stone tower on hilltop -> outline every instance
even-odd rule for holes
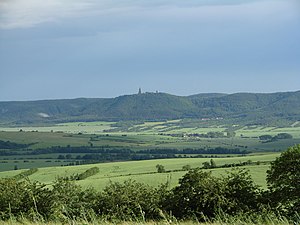
[[[142,94],[141,88],[139,88],[138,94]]]

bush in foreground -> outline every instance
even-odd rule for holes
[[[285,213],[289,214],[293,214],[296,212],[300,213],[300,144],[295,146],[291,147],[286,151],[281,154],[275,161],[271,163],[271,168],[267,172],[267,181],[271,194],[271,198],[277,209]]]
[[[125,220],[129,218],[146,220],[152,219],[156,219],[160,218],[160,211],[159,206],[160,196],[156,189],[148,185],[131,180],[128,180],[123,183],[110,183],[104,190],[101,194],[97,204],[97,212],[98,214],[107,216],[110,219],[116,219]]]

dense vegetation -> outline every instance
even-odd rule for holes
[[[163,93],[148,93],[133,95],[127,95],[109,99],[91,99],[51,100],[24,102],[0,102],[0,123],[12,125],[25,124],[42,124],[63,122],[70,121],[96,121],[103,120],[107,121],[150,120],[160,120],[182,118],[223,119],[230,122],[231,124],[236,122],[250,124],[281,124],[292,123],[300,119],[300,92],[290,92],[266,94],[239,93],[230,95],[222,94],[202,94],[185,97],[181,97]]]
[[[8,141],[4,141],[0,140],[0,149],[18,149],[27,148],[27,147],[31,145],[29,144],[21,144],[13,142]]]
[[[95,189],[83,189],[75,184],[69,177],[58,178],[51,188],[39,183],[32,182],[28,180],[18,181],[14,179],[0,179],[0,216],[3,221],[12,218],[27,218],[31,220],[52,221],[84,220],[91,221],[96,217],[114,221],[123,220],[161,220],[167,217],[179,219],[196,219],[200,221],[213,220],[225,215],[233,217],[237,216],[247,218],[251,217],[253,222],[258,218],[267,217],[271,214],[278,217],[283,216],[296,223],[299,223],[300,201],[299,189],[300,153],[300,145],[290,148],[272,163],[268,175],[267,181],[270,188],[267,190],[263,190],[256,186],[246,170],[240,169],[234,169],[225,176],[221,177],[216,177],[211,174],[198,168],[189,170],[180,180],[178,185],[172,189],[168,188],[168,182],[156,188],[130,180],[120,183],[111,183],[102,191]]]

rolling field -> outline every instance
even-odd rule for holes
[[[120,123],[116,122],[76,122],[59,124],[47,127],[0,127],[0,140],[5,141],[9,141],[22,144],[31,144],[28,148],[35,150],[49,148],[54,146],[69,147],[79,147],[84,146],[96,148],[115,149],[129,149],[137,152],[141,150],[152,149],[207,149],[220,147],[230,149],[237,149],[254,153],[275,152],[281,151],[286,149],[290,146],[300,143],[300,126],[280,127],[246,126],[233,125],[230,129],[234,130],[235,136],[230,138],[226,137],[226,133],[228,129],[228,125],[218,125],[204,121],[186,122],[182,120],[169,120],[171,121],[153,122],[124,122]],[[18,150],[19,154],[6,155],[8,154],[0,155],[0,171],[12,170],[16,167],[20,169],[36,168],[45,167],[67,165],[71,163],[75,163],[75,158],[83,156],[83,153],[72,153],[72,159],[63,159],[59,158],[60,154],[58,153],[31,155],[22,150]],[[258,139],[259,135],[270,135],[274,136],[280,133],[287,133],[292,135],[293,139],[285,139],[269,142],[263,142]],[[207,134],[210,132],[215,132],[224,133],[225,137],[209,138],[193,136],[193,134]]]
[[[242,147],[250,151],[279,151],[295,144],[300,143],[300,127],[287,127],[283,128],[275,127],[249,126],[242,127],[234,126],[235,136],[230,138],[215,138],[181,137],[185,134],[206,134],[210,132],[223,132],[225,135],[227,127],[223,126],[218,126],[200,127],[196,123],[194,127],[185,127],[176,120],[164,122],[146,122],[141,124],[117,127],[115,122],[79,122],[60,124],[49,127],[0,127],[0,140],[9,141],[28,144],[33,143],[32,148],[43,148],[51,146],[87,146],[92,143],[95,146],[99,146],[128,147],[132,149],[159,148],[175,148],[179,149],[188,148],[202,148],[227,147]],[[280,140],[273,142],[263,143],[257,138],[261,135],[270,135],[274,136],[280,133],[288,133],[292,135],[294,139]],[[23,133],[18,131],[22,129]]]
[[[216,125],[201,127],[195,123],[195,127],[187,127],[191,124],[181,124],[180,119],[162,122],[149,122],[134,124],[120,124],[113,122],[81,122],[59,124],[49,127],[32,127],[0,128],[0,140],[26,144],[30,144],[29,148],[34,149],[48,148],[53,146],[72,147],[87,146],[113,148],[125,148],[137,151],[147,149],[184,149],[189,148],[193,149],[222,147],[227,148],[236,148],[249,151],[254,153],[246,156],[232,156],[221,155],[214,159],[218,166],[230,163],[245,162],[249,160],[253,162],[270,162],[280,154],[271,152],[283,150],[292,145],[300,143],[300,127],[288,127],[284,128],[253,126],[239,127],[234,125],[235,136],[231,138],[208,138],[187,136],[183,134],[206,134],[210,132],[221,132],[226,133],[226,126]],[[198,158],[165,159],[155,160],[124,162],[104,163],[89,165],[65,166],[74,161],[77,156],[82,157],[82,153],[73,153],[70,159],[59,159],[60,153],[51,154],[27,155],[22,153],[24,155],[10,155],[0,156],[0,171],[9,171],[0,173],[0,177],[9,177],[20,172],[20,169],[39,168],[38,172],[30,176],[30,179],[50,184],[59,176],[68,176],[83,172],[95,165],[100,168],[100,173],[81,181],[76,181],[85,187],[91,186],[102,189],[109,181],[122,181],[130,178],[142,182],[155,185],[169,181],[173,187],[186,171],[180,171],[184,165],[189,165],[193,168],[202,167],[202,163],[210,160],[211,155],[204,156]],[[257,184],[265,187],[265,175],[268,165],[262,164],[248,166]],[[269,134],[273,136],[279,133],[290,133],[294,139],[279,140],[275,142],[262,143],[257,136]],[[156,173],[156,164],[162,164],[169,173]],[[212,171],[216,174],[222,174],[227,169],[219,168]]]
[[[50,184],[58,177],[64,177],[82,173],[92,167],[98,167],[100,171],[99,173],[84,180],[76,181],[77,182],[84,187],[93,187],[97,189],[102,189],[111,181],[124,181],[128,179],[132,179],[155,186],[169,181],[171,186],[175,186],[178,182],[178,179],[184,175],[187,171],[180,171],[184,165],[189,165],[193,168],[202,167],[202,163],[210,160],[210,158],[185,158],[181,159],[164,159],[156,160],[138,161],[124,162],[104,163],[88,165],[61,167],[53,167],[41,168],[35,173],[29,176],[29,180],[37,181],[48,184]],[[263,163],[272,161],[280,154],[276,153],[272,153],[274,154],[245,156],[241,157],[214,158],[214,160],[218,166],[231,163],[247,162],[249,159],[253,162],[261,162],[261,164],[248,166],[246,168],[250,170],[250,173],[257,184],[265,188],[266,186],[265,180],[266,174],[265,173],[269,166]],[[11,177],[23,171],[19,170],[17,171],[0,172],[0,178]],[[213,174],[219,176],[230,170],[230,168],[217,168],[212,170]],[[172,172],[161,173],[157,173],[156,164],[160,164],[164,166],[166,171],[170,171]]]

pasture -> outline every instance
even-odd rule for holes
[[[38,172],[30,176],[30,179],[51,184],[59,176],[70,176],[74,174],[82,173],[93,165],[79,165],[79,158],[84,156],[85,152],[71,152],[67,154],[55,153],[46,153],[35,154],[34,151],[55,146],[67,147],[71,148],[85,146],[89,147],[93,150],[98,148],[118,150],[129,149],[137,152],[148,149],[206,149],[220,147],[230,149],[238,149],[253,153],[245,155],[211,154],[206,155],[188,154],[176,159],[162,159],[141,161],[121,162],[103,163],[95,164],[100,169],[100,173],[86,179],[77,182],[86,187],[92,186],[96,188],[103,188],[110,181],[122,181],[130,178],[145,183],[156,185],[169,181],[172,187],[177,184],[178,180],[186,171],[181,171],[184,165],[189,165],[193,168],[202,167],[202,163],[208,161],[213,157],[218,166],[230,163],[237,163],[249,161],[255,162],[270,162],[278,156],[278,152],[300,142],[300,127],[293,126],[282,128],[277,127],[245,126],[241,127],[237,125],[230,127],[236,134],[232,137],[205,138],[185,134],[206,134],[210,132],[218,132],[226,134],[229,128],[225,125],[218,125],[200,121],[196,122],[193,128],[190,120],[187,124],[182,120],[169,120],[171,121],[122,123],[112,122],[78,122],[59,124],[47,127],[0,127],[0,140],[25,144],[29,144],[29,148],[34,152],[23,149],[14,150],[16,154],[0,156],[0,171],[8,171],[0,173],[0,177],[9,177],[19,173],[22,169],[39,168]],[[258,165],[251,165],[247,166],[257,184],[265,188],[265,172],[269,166],[264,163]],[[264,143],[257,137],[261,135],[275,135],[279,133],[288,133],[292,135],[293,139],[280,140]],[[157,173],[156,168],[157,163],[163,165],[168,173]],[[219,168],[211,170],[216,174],[222,174],[230,168]]]
[[[300,127],[274,127],[252,126],[244,126],[240,127],[237,125],[230,127],[223,125],[212,125],[195,123],[193,128],[190,123],[185,123],[179,120],[171,120],[163,122],[148,122],[119,124],[115,122],[78,122],[59,124],[48,127],[0,127],[0,140],[9,141],[28,144],[32,143],[31,148],[35,149],[53,146],[88,146],[92,144],[94,146],[107,146],[121,148],[126,147],[137,150],[148,148],[174,148],[178,149],[191,148],[213,148],[218,147],[239,148],[253,152],[276,151],[280,151],[294,144],[300,143]],[[259,140],[259,136],[264,135],[276,135],[280,133],[288,133],[292,135],[294,139],[280,140],[273,142],[268,142],[264,143]],[[185,136],[187,134],[206,134],[210,132],[217,132],[224,133],[224,137],[212,138]],[[226,137],[226,133],[228,129],[234,130],[235,134],[233,137]]]
[[[184,158],[182,159],[167,159],[153,160],[139,161],[123,162],[103,163],[88,165],[57,167],[51,167],[41,168],[35,173],[29,176],[29,180],[50,184],[58,177],[68,177],[72,175],[82,173],[88,169],[95,166],[99,168],[100,172],[97,174],[80,181],[76,181],[77,183],[86,188],[91,187],[98,189],[102,189],[111,181],[115,182],[116,181],[120,182],[131,179],[154,186],[157,186],[162,183],[169,182],[171,187],[172,187],[178,184],[178,180],[187,172],[182,170],[182,166],[189,165],[191,168],[202,167],[204,162],[210,161],[210,158]],[[276,153],[271,154],[254,155],[235,157],[215,158],[213,159],[218,167],[227,164],[246,162],[250,160],[256,164],[244,167],[250,170],[250,173],[256,183],[266,189],[266,184],[265,180],[266,176],[266,171],[269,167],[268,163],[276,158],[280,154]],[[1,178],[14,176],[17,174],[22,172],[22,170],[15,170],[0,173]],[[230,168],[216,168],[210,170],[215,174],[219,176],[230,170]],[[165,173],[157,173],[156,165],[158,164],[163,165],[166,171]]]
[[[5,141],[9,141],[22,144],[30,144],[27,149],[23,149],[14,150],[16,154],[6,154],[8,150],[1,150],[6,152],[0,156],[0,171],[5,171],[12,170],[16,168],[21,169],[35,168],[68,165],[78,163],[76,158],[84,156],[85,152],[69,152],[70,158],[64,158],[68,154],[52,153],[48,154],[47,152],[36,154],[33,152],[29,153],[28,149],[32,151],[43,149],[47,149],[56,146],[74,148],[84,146],[89,147],[93,150],[98,148],[109,149],[129,149],[136,152],[149,149],[176,149],[180,150],[187,149],[212,149],[220,147],[228,149],[236,149],[253,153],[278,152],[286,149],[290,146],[300,143],[300,126],[276,127],[227,125],[217,124],[207,121],[195,120],[191,121],[181,120],[168,120],[170,121],[152,122],[77,122],[58,124],[45,127],[0,127],[0,140]],[[267,142],[263,142],[258,137],[262,135],[269,135],[274,136],[280,133],[287,133],[292,135],[293,139],[285,139]],[[202,135],[214,132],[223,134],[223,137],[206,137]],[[225,137],[229,129],[235,132],[235,135],[231,137]],[[196,155],[188,155],[183,157],[199,157]],[[112,161],[110,160],[97,160],[100,161]],[[114,160],[125,160],[124,158]]]

